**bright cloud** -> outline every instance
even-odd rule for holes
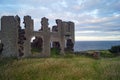
[[[104,40],[108,41],[109,40],[110,41],[115,40],[119,40],[120,38],[120,36],[101,36],[103,37],[99,36],[101,37],[97,36],[78,36],[74,39],[76,39],[76,41],[106,41]]]

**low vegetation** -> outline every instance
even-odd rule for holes
[[[35,58],[19,59],[1,59],[0,62],[0,80],[120,80],[120,57],[112,58],[104,58],[96,60],[96,59],[91,58],[83,56],[78,56],[71,54],[70,54],[63,56],[59,56],[59,58],[54,57],[50,58]]]
[[[114,53],[112,53],[108,50],[100,50],[98,51],[93,50],[87,51],[86,52],[87,55],[85,56],[90,56],[94,58],[94,56],[93,55],[97,53],[99,53],[98,57],[101,58],[111,58],[116,57]],[[83,55],[84,55],[84,54],[83,53]]]
[[[77,53],[71,54],[71,52],[67,52],[66,55],[62,56],[58,53],[60,53],[60,50],[52,48],[51,51],[51,57],[49,58],[28,58],[22,59],[4,58],[0,58],[0,80],[120,80],[120,57],[118,54],[120,52],[117,52],[117,57],[116,55],[116,52],[112,53],[112,51],[118,51],[118,48],[114,47],[116,48],[112,48],[109,50],[101,50],[97,52],[93,50],[92,51],[88,51]],[[32,54],[37,53],[41,51],[41,50],[36,49],[32,49]],[[100,55],[97,54],[100,53]]]
[[[108,50],[116,56],[120,55],[120,45],[116,45],[118,46],[112,46],[110,50]]]
[[[108,50],[101,50],[100,52],[100,56],[106,58],[111,58],[116,56]]]

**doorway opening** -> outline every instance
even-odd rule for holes
[[[43,48],[43,41],[42,37],[34,36],[35,37],[31,38],[31,50],[32,54],[38,54],[42,52]]]
[[[60,43],[56,41],[52,42],[51,43],[51,55],[59,55],[60,53],[61,48],[60,47]]]

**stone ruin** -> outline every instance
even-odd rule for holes
[[[1,18],[1,22],[0,39],[1,43],[0,48],[0,56],[5,57],[49,57],[50,55],[51,49],[52,47],[59,48],[60,50],[60,54],[64,55],[65,54],[65,50],[68,50],[73,51],[74,43],[75,43],[74,34],[74,23],[70,21],[68,22],[63,21],[59,19],[56,19],[56,25],[52,27],[52,30],[48,27],[49,23],[48,24],[48,19],[44,17],[41,20],[41,29],[39,31],[35,31],[33,30],[34,26],[33,19],[32,20],[30,16],[24,16],[24,22],[23,20],[24,28],[24,29],[21,28],[20,21],[21,21],[19,16],[4,16]],[[35,55],[34,56],[31,52],[31,47],[40,48],[43,50],[39,53]],[[31,40],[33,36],[35,36],[35,40],[34,38],[32,45],[31,43]]]

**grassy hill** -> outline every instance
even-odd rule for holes
[[[74,57],[68,58],[61,57],[57,58],[40,58],[22,59],[19,60],[15,59],[1,59],[0,62],[0,80],[120,80],[120,57],[112,58],[101,59],[97,60],[90,58],[82,56],[76,57],[75,55]]]

